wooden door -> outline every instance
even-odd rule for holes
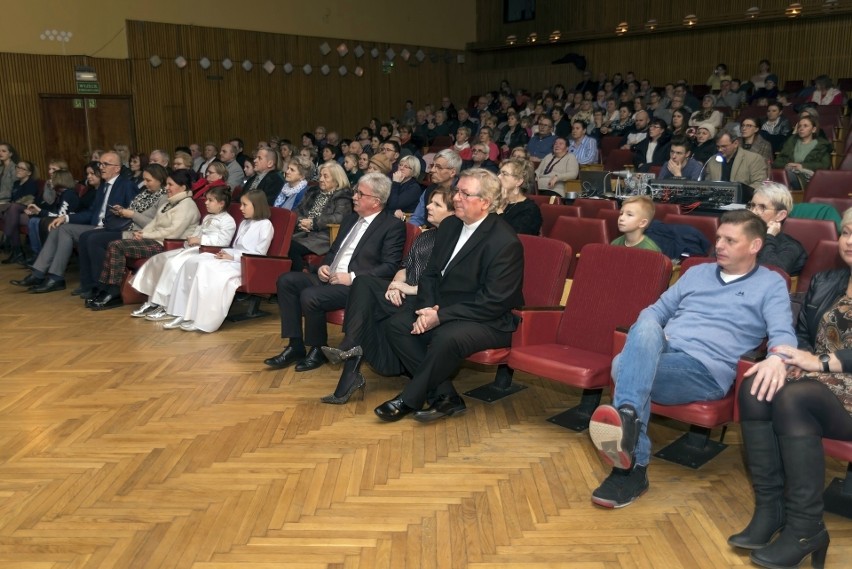
[[[62,158],[68,162],[72,173],[77,180],[82,179],[85,165],[89,153],[94,149],[111,149],[116,144],[127,144],[132,150],[135,146],[135,134],[133,126],[132,102],[129,97],[76,96],[70,95],[46,95],[41,97],[42,125],[45,136],[44,163],[53,158]]]

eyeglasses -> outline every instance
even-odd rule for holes
[[[98,165],[100,168],[111,167],[118,167],[121,165],[103,162],[99,162]]]
[[[378,200],[378,196],[370,194],[367,194],[363,192],[359,189],[357,189],[353,191],[353,195],[357,197],[370,197],[374,198]]]
[[[456,188],[455,190],[455,194],[460,196],[462,199],[467,200],[476,197],[478,198],[481,197],[480,194],[474,194],[466,192],[463,190]]]
[[[501,170],[499,173],[500,176],[511,177],[517,177],[514,173],[507,171]]]
[[[769,207],[762,204],[757,204],[753,202],[748,202],[746,205],[746,209],[754,212],[758,214],[762,214],[766,211],[777,211],[777,208]]]
[[[380,149],[383,152],[394,152],[396,151],[394,147],[384,147]]]
[[[440,171],[445,170],[451,168],[448,166],[443,166],[437,163],[438,162],[433,162],[430,167],[431,169],[435,169]]]
[[[757,126],[753,124],[742,123],[741,128],[757,128]]]
[[[486,154],[487,152],[481,149],[475,148],[471,151],[475,153],[481,153]]]

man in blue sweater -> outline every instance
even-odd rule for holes
[[[602,405],[595,410],[590,420],[590,435],[603,460],[614,467],[612,472],[592,495],[592,502],[603,507],[616,508],[628,505],[646,491],[649,485],[646,471],[650,458],[651,442],[647,434],[651,400],[665,405],[721,399],[728,393],[735,379],[739,355],[758,347],[766,337],[769,347],[796,344],[788,292],[782,277],[757,263],[757,256],[766,238],[767,224],[748,210],[726,212],[721,218],[716,241],[717,264],[708,263],[692,267],[654,304],[642,311],[630,331],[623,351],[613,362],[613,377],[616,383],[613,405]],[[748,371],[755,376],[755,391],[759,397],[769,399],[785,380],[785,366],[781,358],[771,355]]]

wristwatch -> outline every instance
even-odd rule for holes
[[[822,372],[830,372],[829,363],[830,359],[830,355],[826,353],[818,355],[818,360],[820,361],[822,368]]]

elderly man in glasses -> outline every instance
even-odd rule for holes
[[[524,265],[523,250],[515,232],[496,212],[500,200],[501,185],[494,173],[479,168],[462,171],[452,201],[456,216],[445,219],[437,230],[433,252],[419,283],[416,302],[405,306],[382,324],[391,347],[407,370],[412,374],[412,379],[402,392],[375,409],[376,414],[382,421],[393,422],[411,414],[417,421],[426,422],[466,412],[465,404],[454,388],[452,378],[466,357],[480,350],[509,346],[518,322],[511,309],[523,305],[522,285]]]
[[[47,241],[33,265],[32,273],[21,280],[10,281],[14,285],[28,287],[29,293],[45,293],[65,289],[64,274],[74,246],[85,232],[102,229],[121,231],[127,229],[132,221],[118,216],[114,211],[114,207],[128,208],[139,189],[131,179],[120,176],[122,166],[118,154],[114,152],[107,152],[101,155],[99,166],[103,182],[97,190],[96,197],[88,209],[58,217],[51,223]]]
[[[462,168],[462,160],[458,153],[451,149],[444,149],[437,153],[431,165],[428,170],[430,177],[431,184],[421,195],[420,200],[414,212],[407,222],[418,227],[426,225],[426,198],[434,189],[441,188],[446,189],[452,187],[455,183],[459,172]]]
[[[327,254],[322,265],[308,273],[299,271],[281,274],[277,282],[278,303],[281,317],[281,334],[289,343],[281,353],[264,361],[270,368],[279,369],[296,364],[295,371],[300,372],[316,369],[328,361],[322,350],[327,344],[326,312],[345,308],[351,285],[361,274],[391,279],[399,267],[406,235],[405,224],[384,208],[391,190],[391,180],[382,173],[368,173],[361,178],[353,195],[353,213],[343,218],[338,235]],[[302,321],[304,315],[304,333]]]

